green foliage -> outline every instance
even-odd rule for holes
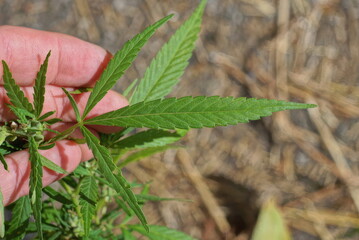
[[[137,35],[132,39],[130,41],[126,42],[122,49],[117,52],[113,58],[109,63],[100,78],[96,83],[93,89],[89,98],[83,114],[83,118],[85,118],[89,112],[105,95],[115,84],[117,81],[124,73],[134,60],[142,47],[154,33],[157,28],[158,28],[170,19],[174,15],[169,15],[152,25],[147,28],[141,33]]]
[[[199,6],[188,20],[180,27],[169,41],[159,52],[145,72],[143,79],[134,81],[125,91],[125,95],[133,94],[130,99],[131,105],[90,119],[86,118],[88,114],[113,86],[135,59],[140,50],[158,28],[170,19],[172,15],[163,18],[124,44],[123,48],[116,53],[93,88],[82,88],[69,92],[63,88],[76,115],[76,122],[66,130],[59,132],[51,129],[51,125],[63,120],[51,117],[56,111],[50,111],[41,115],[44,102],[46,75],[50,54],[48,53],[35,79],[33,106],[29,101],[14,80],[7,64],[2,60],[4,87],[11,104],[7,106],[17,116],[16,120],[3,123],[0,129],[0,161],[6,170],[13,171],[7,167],[5,155],[28,148],[31,167],[29,188],[30,192],[29,196],[22,197],[7,208],[12,211],[12,219],[4,224],[3,197],[0,189],[0,237],[7,239],[23,239],[27,233],[37,233],[36,239],[117,239],[134,240],[139,234],[151,239],[194,239],[188,235],[162,226],[148,225],[142,209],[143,205],[150,201],[175,200],[168,198],[149,195],[149,184],[141,184],[129,183],[122,174],[121,169],[128,164],[171,148],[178,148],[174,144],[184,137],[190,128],[225,126],[246,122],[268,116],[277,111],[309,108],[315,105],[263,99],[223,97],[201,97],[164,98],[177,83],[190,59],[200,30],[201,20],[206,1],[202,0]],[[79,128],[85,139],[74,139],[77,144],[86,143],[93,153],[94,159],[81,165],[72,173],[68,173],[49,159],[40,154],[39,150],[51,150],[57,141],[64,139],[74,140],[70,135]],[[43,166],[60,174],[69,174],[58,181],[61,187],[57,189],[49,186],[42,188]],[[108,134],[101,134],[98,139],[85,125],[104,125],[122,127],[120,132]],[[82,115],[72,94],[81,94],[90,91],[91,93]],[[56,133],[54,137],[45,141],[45,131]],[[141,224],[132,224],[136,217]],[[139,131],[134,128],[153,128]],[[46,194],[48,198],[42,198],[42,193]],[[35,221],[28,221],[32,215]]]
[[[200,31],[201,19],[204,9],[206,1],[202,0],[199,6],[192,15],[176,32],[172,37],[167,44],[164,45],[146,71],[143,79],[141,79],[139,84],[130,100],[131,104],[134,104],[143,101],[148,101],[162,98],[171,92],[174,85],[176,85],[188,64],[190,58],[194,49],[196,40]]]
[[[245,123],[251,120],[256,120],[264,116],[269,116],[273,112],[291,109],[303,109],[316,106],[315,105],[296,103],[264,99],[244,98],[234,98],[230,97],[222,98],[216,96],[210,97],[198,96],[200,97],[191,97],[160,99],[147,102],[142,102],[113,111],[93,118],[85,121],[85,124],[91,124],[113,126],[135,127],[139,128],[143,127],[152,128],[174,129],[176,128],[183,129],[234,125],[240,123]]]
[[[35,80],[34,91],[34,95],[33,93],[34,99],[34,107],[35,115],[38,117],[41,113],[43,108],[45,91],[46,74],[48,65],[48,61],[51,54],[51,50],[47,55],[43,64],[42,64]]]
[[[31,166],[30,181],[30,191],[31,205],[35,220],[38,233],[40,239],[43,239],[42,230],[42,222],[41,218],[42,204],[42,178],[43,174],[40,154],[38,152],[38,145],[34,138],[30,136],[29,141],[29,150]]]
[[[97,183],[95,178],[91,176],[86,176],[82,179],[81,183],[80,192],[80,199],[79,203],[81,207],[81,216],[84,226],[84,237],[87,239],[90,233],[90,230],[92,218],[94,216],[96,208],[96,204],[98,199],[98,194]]]
[[[10,99],[10,101],[16,108],[26,110],[26,111],[31,113],[34,111],[32,106],[28,99],[25,96],[23,92],[12,77],[12,75],[10,71],[8,66],[5,61],[2,61],[3,69],[3,73],[4,87],[8,96]]]

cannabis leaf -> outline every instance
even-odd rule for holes
[[[29,112],[34,112],[33,108],[31,104],[25,96],[23,92],[20,88],[15,82],[10,71],[8,66],[5,61],[2,61],[3,69],[3,73],[4,87],[10,100],[10,101],[15,107],[23,109]]]
[[[95,213],[97,200],[98,198],[98,183],[97,183],[95,178],[91,176],[86,176],[82,179],[80,187],[80,199],[79,203],[81,207],[81,212],[82,216],[81,217],[84,225],[84,229],[85,239],[88,239],[88,235],[89,236],[92,219]]]
[[[179,129],[175,132],[172,132],[159,129],[151,129],[144,131],[140,132],[128,137],[116,142],[111,145],[111,148],[126,149],[140,148],[155,147],[164,146],[179,141],[187,132],[187,131]]]
[[[217,96],[209,97],[202,96],[196,97],[171,98],[146,102],[142,102],[129,106],[86,120],[85,124],[103,125],[141,128],[142,127],[154,128],[173,129],[177,128],[182,129],[234,125],[238,123],[245,123],[251,120],[256,120],[262,117],[271,115],[273,112],[291,109],[301,109],[315,107],[315,105],[281,101],[264,99],[246,98],[237,98],[229,97],[221,98]]]
[[[17,240],[21,240],[23,239],[25,235],[25,231],[29,224],[29,220],[31,213],[31,205],[30,201],[29,196],[23,196],[17,200],[14,207],[12,211],[12,217],[10,222],[9,223],[9,229],[8,229],[6,234],[7,234],[8,239]]]
[[[42,111],[43,107],[45,91],[46,74],[48,65],[48,61],[51,54],[50,50],[46,57],[44,63],[42,64],[35,80],[34,91],[34,95],[33,93],[34,99],[34,104],[33,102],[36,117],[39,117]]]
[[[50,160],[45,157],[41,155],[40,154],[41,164],[41,165],[49,169],[62,174],[67,174],[67,171],[66,171],[62,168]]]
[[[81,118],[79,110],[75,100],[74,99],[70,93],[64,88],[62,88],[62,89],[68,98],[73,109],[74,110],[77,122],[81,122]]]
[[[31,166],[30,181],[30,189],[31,205],[36,222],[36,226],[39,238],[43,240],[42,225],[41,214],[42,206],[42,202],[41,198],[42,194],[42,177],[43,173],[42,171],[41,156],[38,151],[38,144],[32,136],[29,139],[29,150]]]
[[[107,148],[99,144],[99,139],[94,136],[86,127],[82,126],[80,128],[82,133],[84,136],[89,147],[93,151],[94,157],[98,162],[99,169],[100,171],[112,186],[121,196],[127,203],[135,213],[140,220],[146,229],[147,227],[147,222],[143,213],[139,205],[135,196],[131,190],[130,186],[122,175],[120,169],[113,163],[112,158]]]
[[[143,46],[154,33],[156,29],[169,20],[173,15],[169,15],[152,25],[147,28],[141,33],[137,35],[125,44],[121,50],[119,50],[111,60],[102,74],[100,78],[96,83],[91,93],[86,106],[82,117],[85,118],[90,111],[105,95],[114,85],[117,81],[124,73],[134,60],[140,50]]]
[[[143,101],[155,100],[163,97],[170,93],[174,85],[176,85],[188,64],[190,58],[195,47],[195,42],[200,31],[201,19],[206,2],[206,0],[203,0],[198,7],[188,20],[183,24],[157,54],[154,59],[146,70],[144,77],[139,84],[130,100],[131,104],[134,104]]]
[[[165,240],[196,240],[190,236],[186,234],[173,229],[168,228],[164,226],[150,225],[149,224],[150,231],[148,232],[147,233],[141,225],[129,225],[128,227],[131,229],[136,231],[147,237],[151,240],[160,240],[158,239]]]

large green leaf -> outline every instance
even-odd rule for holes
[[[38,151],[38,144],[33,137],[29,137],[29,150],[31,166],[30,179],[30,191],[31,205],[33,213],[35,220],[37,231],[39,239],[43,239],[42,224],[41,216],[42,206],[42,176],[43,176],[41,156]]]
[[[96,204],[98,200],[98,183],[97,183],[95,178],[91,176],[86,176],[82,179],[80,187],[80,199],[79,203],[81,207],[81,212],[82,216],[81,216],[84,226],[84,235],[85,239],[88,239],[90,231],[93,216],[94,216],[96,208]]]
[[[9,223],[9,228],[6,233],[7,240],[8,239],[17,240],[21,240],[24,238],[25,234],[25,230],[28,226],[31,213],[31,206],[29,196],[23,196],[17,200],[14,207],[12,211],[12,217],[10,222]]]
[[[157,54],[146,71],[143,79],[141,79],[139,84],[130,100],[131,104],[134,104],[143,101],[155,100],[163,97],[172,91],[173,86],[176,85],[188,64],[190,58],[195,47],[195,42],[200,31],[201,20],[206,1],[207,0],[202,0],[202,2],[192,15],[176,32]]]
[[[42,64],[35,80],[34,91],[34,95],[33,93],[34,99],[34,108],[36,117],[39,117],[41,113],[43,108],[45,91],[46,75],[48,65],[48,61],[51,54],[50,50],[46,57],[44,63]]]
[[[117,81],[124,73],[134,60],[140,50],[148,40],[154,33],[156,29],[169,20],[173,16],[170,15],[158,21],[154,24],[145,29],[143,32],[137,35],[129,41],[125,43],[122,49],[117,52],[113,58],[109,63],[107,67],[102,74],[100,78],[96,83],[91,93],[84,111],[83,116],[83,120],[90,111],[105,95],[115,84]]]
[[[2,61],[3,69],[3,73],[4,87],[10,100],[10,101],[15,107],[20,108],[26,110],[31,113],[34,112],[33,107],[31,104],[25,96],[23,92],[15,82],[10,71],[8,66],[5,61]]]
[[[125,179],[122,175],[121,171],[113,162],[112,158],[108,149],[99,143],[99,139],[94,136],[86,127],[82,126],[80,128],[82,133],[85,137],[87,143],[89,147],[92,151],[95,159],[97,160],[100,172],[101,172],[108,182],[110,182],[112,186],[121,196],[131,208],[139,219],[145,228],[147,229],[147,221],[135,196],[131,189],[130,185]]]
[[[144,228],[140,225],[129,225],[128,227],[131,229],[136,231],[147,237],[151,240],[194,240],[196,239],[182,232],[162,226],[154,225],[149,225],[150,231],[146,232]]]
[[[199,96],[201,97],[194,97],[172,98],[147,102],[142,102],[86,120],[85,124],[103,125],[129,127],[142,127],[155,128],[174,129],[176,128],[183,129],[234,125],[240,123],[245,123],[251,120],[256,120],[264,116],[269,116],[273,112],[292,109],[301,109],[315,107],[315,105],[281,101],[264,99],[246,98],[235,98],[231,97],[221,98],[217,96],[209,97]]]

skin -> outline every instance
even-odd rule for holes
[[[51,128],[61,131],[69,127],[75,120],[75,115],[67,98],[61,89],[62,86],[71,91],[79,87],[92,87],[98,79],[106,66],[112,55],[100,47],[67,35],[12,26],[0,26],[0,60],[6,61],[15,80],[21,87],[27,97],[32,101],[34,79],[49,50],[51,50],[47,74],[45,101],[43,113],[56,110],[54,117],[63,119],[65,123],[56,124]],[[0,187],[4,197],[5,206],[11,203],[20,197],[29,193],[29,182],[30,168],[29,155],[27,149],[10,154],[5,157],[8,164],[8,172],[0,165]],[[85,144],[78,144],[69,140],[63,140],[56,143],[55,147],[49,150],[41,150],[40,153],[70,173],[82,162],[92,158],[92,153]],[[89,118],[126,106],[128,102],[124,97],[113,91],[109,91],[107,95],[101,100],[89,114]],[[9,100],[3,87],[3,70],[1,64],[0,69],[0,121],[2,122],[14,119],[13,115],[6,106]],[[48,185],[64,176],[48,169],[44,168],[43,177],[43,186]],[[85,106],[90,93],[85,93],[74,96],[81,113]],[[118,128],[110,127],[92,126],[93,131],[108,132],[118,131]],[[82,137],[78,130],[72,136],[77,138]]]

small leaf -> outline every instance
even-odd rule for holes
[[[48,186],[44,188],[42,190],[46,195],[55,200],[63,204],[68,205],[74,204],[70,198],[63,193],[59,192],[52,188]]]
[[[78,107],[74,99],[68,91],[64,88],[62,88],[62,89],[68,98],[72,106],[72,107],[74,110],[76,117],[77,122],[81,122],[81,118]]]
[[[5,61],[2,61],[3,69],[3,73],[4,87],[6,90],[8,98],[9,96],[10,101],[15,107],[23,109],[28,111],[29,112],[33,113],[34,111],[32,106],[28,99],[26,98],[23,92],[12,77],[12,75],[10,71],[8,66]]]
[[[290,240],[291,238],[290,234],[285,223],[285,221],[280,211],[272,199],[264,205],[261,210],[251,240],[273,239],[280,240]]]
[[[33,213],[35,220],[37,231],[39,239],[43,240],[42,223],[41,217],[42,203],[42,176],[43,172],[42,171],[41,156],[38,151],[38,145],[34,138],[35,137],[29,137],[29,150],[31,166],[30,179],[30,191],[31,205]]]
[[[122,175],[120,169],[113,163],[112,158],[108,149],[103,146],[99,144],[99,139],[94,136],[86,127],[82,126],[80,128],[82,133],[85,137],[87,141],[88,147],[92,150],[94,157],[98,162],[99,169],[105,178],[110,182],[112,186],[121,196],[131,208],[144,226],[145,229],[147,229],[147,222],[139,204],[133,192],[132,192],[129,184]]]
[[[1,188],[0,189],[0,238],[3,238],[5,235],[5,218],[4,209],[3,196]]]
[[[56,111],[51,111],[47,112],[38,118],[39,122],[40,121],[44,120],[54,114]]]
[[[54,147],[55,145],[55,143],[51,143],[53,144],[43,145],[39,146],[39,150],[48,150]],[[44,163],[43,164],[44,166]]]
[[[169,149],[178,148],[178,146],[168,145],[164,145],[166,146],[153,147],[147,148],[145,149],[132,154],[129,156],[117,166],[119,166],[119,168],[123,168],[124,167],[130,163],[140,160],[153,155],[157,153],[163,152]]]
[[[93,216],[95,215],[96,205],[96,204],[98,200],[98,186],[96,181],[94,177],[90,176],[86,176],[82,179],[80,187],[80,199],[79,204],[81,208],[81,214],[82,214],[81,218],[83,222],[84,230],[84,239],[88,239],[90,232],[91,225]]]
[[[45,91],[46,76],[48,64],[48,61],[51,54],[51,51],[49,51],[45,59],[43,64],[42,64],[35,80],[34,91],[34,95],[33,93],[34,99],[34,108],[36,117],[39,117],[41,113],[43,108]]]
[[[206,2],[203,0],[191,16],[176,32],[157,54],[150,64],[149,68],[147,68],[143,79],[141,79],[139,84],[129,102],[133,104],[143,101],[148,101],[162,98],[172,91],[173,88],[178,82],[188,64],[190,58],[195,47],[195,41],[197,40],[201,24],[201,19]]]
[[[79,94],[87,92],[92,92],[93,88],[87,87],[82,87],[84,88],[79,88],[73,91],[68,92],[71,94]]]
[[[100,78],[96,83],[85,107],[84,111],[83,116],[83,120],[91,110],[105,95],[115,84],[119,78],[120,78],[135,59],[138,53],[143,46],[154,33],[156,29],[169,20],[173,15],[170,15],[158,21],[154,24],[145,29],[143,32],[137,35],[129,41],[125,43],[122,49],[117,52],[106,68],[102,74]]]
[[[8,171],[8,166],[3,154],[0,153],[0,161],[3,165],[5,170]]]
[[[41,159],[41,165],[49,169],[62,174],[68,174],[68,172],[64,170],[64,169],[53,162],[42,155],[39,154]]]
[[[20,198],[15,202],[15,205],[12,211],[12,217],[10,222],[9,223],[9,228],[7,231],[6,235],[7,239],[18,240],[19,240],[23,239],[26,233],[26,231],[25,231],[29,224],[29,221],[31,213],[31,206],[29,196],[24,196]]]
[[[31,113],[24,109],[18,108],[12,105],[7,104],[7,106],[15,115],[18,119],[17,121],[20,123],[26,124],[28,123],[28,119],[34,119],[35,117],[35,115]]]
[[[156,147],[163,146],[174,143],[178,141],[183,137],[184,137],[187,131],[182,129],[175,132],[173,132],[157,129],[152,129],[140,132],[112,144],[111,147],[112,148],[128,149],[139,148]]]
[[[158,239],[165,240],[194,240],[196,239],[182,232],[162,226],[153,225],[149,225],[150,231],[146,232],[144,228],[140,225],[128,225],[129,228],[138,232],[145,236],[146,236],[151,240],[160,240]],[[267,238],[262,238],[265,239]]]
[[[250,120],[257,120],[265,116],[270,116],[273,112],[292,109],[302,109],[314,107],[316,105],[264,99],[246,98],[237,98],[229,97],[221,98],[217,96],[209,97],[199,96],[201,97],[194,97],[172,98],[147,102],[142,102],[129,106],[86,120],[84,124],[130,127],[135,127],[139,128],[143,127],[154,128],[173,129],[177,128],[181,129],[196,128],[211,127],[233,125],[240,123],[246,123]]]

